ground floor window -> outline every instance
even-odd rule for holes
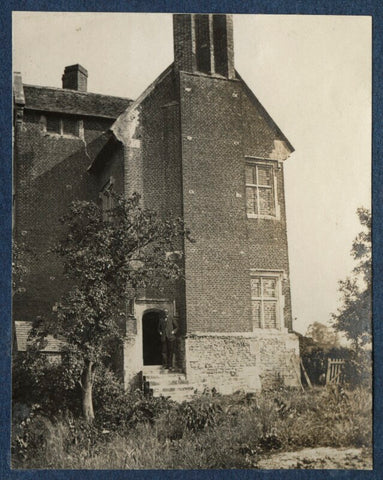
[[[281,324],[281,318],[280,309],[281,303],[280,280],[280,275],[273,273],[257,273],[251,276],[251,290],[252,312],[253,328],[279,329]]]

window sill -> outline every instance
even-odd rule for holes
[[[247,213],[247,218],[250,219],[263,219],[279,221],[280,219],[280,217],[279,216],[271,215],[263,215],[251,214]]]
[[[68,134],[63,134],[51,132],[43,132],[44,136],[47,137],[57,138],[72,139],[76,139],[81,140],[81,137],[76,135]]]
[[[287,329],[283,328],[276,327],[272,328],[266,328],[258,327],[254,327],[253,330],[254,333],[258,332],[261,333],[273,335],[273,334],[286,333]]]

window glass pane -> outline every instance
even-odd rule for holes
[[[273,193],[271,188],[261,188],[260,186],[258,190],[259,194],[259,209],[260,209],[259,213],[262,215],[274,215],[274,204]]]
[[[261,164],[247,164],[245,167],[246,190],[247,208],[247,213],[256,215],[275,216],[276,214],[276,208],[274,194],[274,173],[273,166]],[[254,185],[253,189],[250,185]]]
[[[52,115],[48,115],[46,118],[46,128],[47,132],[60,134],[60,118]]]
[[[246,168],[246,184],[255,184],[254,172],[255,168],[249,165],[247,165]]]
[[[264,328],[276,328],[277,326],[276,309],[277,303],[274,301],[265,301],[263,302],[264,324]]]
[[[276,293],[277,280],[272,278],[263,278],[262,280],[262,284],[263,296],[265,297],[269,297],[276,298]]]
[[[256,328],[261,328],[261,302],[259,301],[252,301],[252,313],[253,327]]]
[[[41,115],[39,118],[38,122],[42,131],[46,131],[47,129],[47,119],[45,115]]]
[[[260,298],[261,296],[261,281],[259,277],[255,278],[251,278],[251,297],[254,298]]]
[[[63,121],[63,133],[77,136],[78,134],[78,121],[74,119],[68,118],[64,118]]]
[[[246,191],[247,212],[247,213],[254,214],[258,213],[257,202],[256,193],[257,189],[255,188],[248,187],[247,186]]]
[[[271,167],[260,165],[257,166],[258,180],[258,185],[269,186],[273,185],[272,184],[272,171]]]

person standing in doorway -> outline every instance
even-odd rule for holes
[[[161,338],[162,354],[162,364],[165,369],[172,370],[173,366],[173,357],[175,346],[176,334],[178,330],[178,324],[177,320],[173,317],[169,319],[169,313],[167,309],[165,309],[162,314],[159,321],[158,330]]]

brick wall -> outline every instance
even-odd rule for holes
[[[181,107],[184,217],[196,239],[196,244],[185,246],[186,276],[187,331],[234,332],[251,331],[250,269],[283,270],[286,276],[283,286],[285,325],[291,327],[291,314],[287,241],[283,176],[283,165],[274,158],[275,141],[283,142],[283,137],[257,101],[249,94],[247,89],[241,81],[232,81],[201,75],[194,75],[181,72],[180,89]],[[274,159],[280,216],[276,219],[247,219],[245,191],[245,165],[247,156]]]
[[[179,104],[176,100],[177,96],[177,86],[174,75],[171,70],[160,82],[154,84],[147,96],[127,113],[122,136],[124,159],[124,184],[126,196],[138,191],[142,198],[142,205],[146,208],[157,210],[165,218],[182,217],[181,162],[179,120]],[[176,301],[179,317],[180,335],[185,334],[185,316],[184,283],[182,279],[176,284],[166,284],[161,288],[148,288],[138,293],[138,298],[142,301],[146,299]],[[129,344],[139,357],[132,364],[142,363],[142,347],[140,338],[134,340],[132,336]],[[131,369],[132,359],[132,353],[126,349],[125,364],[127,369]],[[178,348],[177,355],[177,362],[180,366],[184,361],[182,351]],[[140,327],[142,311],[137,314],[138,331]],[[183,251],[183,243],[180,242],[176,249]],[[124,378],[130,378],[132,373],[127,371]]]
[[[15,237],[17,241],[23,241],[33,254],[29,259],[29,273],[25,281],[26,289],[25,293],[16,295],[14,299],[14,318],[21,320],[32,320],[38,315],[46,315],[68,286],[62,275],[62,267],[57,258],[47,253],[48,249],[60,239],[63,229],[59,222],[60,217],[65,214],[71,201],[75,199],[97,199],[98,195],[97,181],[86,171],[90,164],[89,148],[109,125],[112,121],[92,119],[84,120],[84,140],[78,137],[51,135],[44,132],[40,123],[41,113],[26,110],[22,124],[15,129],[15,165],[14,169],[15,195]]]
[[[240,98],[238,94],[240,86],[239,82],[199,75],[180,73],[180,85],[182,137],[183,186],[184,218],[197,242],[185,245],[187,328],[188,332],[199,331],[250,331],[250,284],[248,276],[247,253],[247,236],[246,225],[244,221],[245,209],[244,199],[242,137],[242,116]]]
[[[286,216],[283,165],[282,161],[274,161],[274,171],[276,176],[277,202],[280,212],[279,219],[247,219],[248,245],[248,255],[250,268],[270,270],[284,270],[287,279],[283,283],[283,294],[285,298],[284,318],[286,327],[292,328],[291,300],[290,293],[288,248]],[[242,84],[241,94],[243,117],[243,144],[244,158],[249,157],[275,160],[275,140],[283,142],[283,137],[262,107],[252,94],[248,92],[247,87]]]
[[[174,54],[174,64],[176,71],[197,72],[198,70],[206,72],[212,71],[229,78],[235,78],[234,61],[233,32],[233,24],[231,15],[223,15],[199,14],[195,15],[185,14],[175,14],[173,18]]]
[[[192,35],[192,19],[190,14],[178,14],[173,16],[173,26],[174,48],[174,63],[176,70],[193,71],[195,63],[195,58],[193,58],[193,49],[192,44],[193,40]]]

